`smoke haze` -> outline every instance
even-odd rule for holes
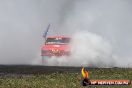
[[[42,34],[49,22],[52,25],[48,35],[67,35],[72,36],[72,40],[71,44],[72,48],[72,54],[73,52],[72,58],[67,60],[63,59],[53,59],[50,64],[53,66],[54,62],[61,63],[58,65],[71,65],[78,66],[84,65],[106,67],[104,66],[132,67],[132,61],[131,57],[132,47],[132,41],[131,36],[132,30],[132,11],[131,13],[132,5],[131,7],[132,2],[129,0],[82,0],[26,0],[0,0],[0,19],[1,17],[0,24],[0,64],[33,64],[41,62],[40,51],[41,46],[43,43]]]

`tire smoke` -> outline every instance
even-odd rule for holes
[[[51,23],[51,28],[48,35],[69,35],[72,39],[71,43],[72,55],[70,58],[64,57],[58,58],[54,57],[49,60],[49,65],[60,65],[58,66],[67,65],[79,66],[84,65],[84,66],[107,67],[132,67],[132,61],[131,57],[132,47],[132,38],[131,40],[132,34],[132,15],[131,17],[132,11],[132,1],[128,0],[109,0],[111,1],[105,0],[27,0],[0,0],[0,19],[1,17],[0,24],[0,64],[41,64],[41,58],[40,54],[41,46],[43,43],[42,33],[48,24]]]

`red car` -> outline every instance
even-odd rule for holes
[[[56,57],[65,56],[69,56],[70,54],[70,45],[69,47],[70,38],[65,36],[48,36],[46,39],[45,43],[42,47],[41,50],[41,54],[43,61],[46,59],[47,59],[53,56],[58,56]]]

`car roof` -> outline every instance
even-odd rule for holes
[[[59,36],[47,36],[47,38],[69,38],[71,37],[65,36],[61,36],[63,35]]]

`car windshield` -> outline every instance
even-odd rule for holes
[[[46,43],[47,44],[68,44],[70,42],[70,38],[47,38]]]

